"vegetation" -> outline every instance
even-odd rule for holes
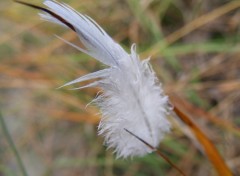
[[[75,33],[71,31],[40,20],[36,10],[8,1],[1,0],[0,7],[0,106],[5,132],[0,129],[0,175],[12,176],[25,174],[21,171],[25,169],[28,175],[41,176],[53,176],[96,175],[109,176],[118,175],[131,176],[164,175],[171,176],[179,174],[175,169],[154,153],[144,157],[126,160],[116,159],[111,150],[106,150],[101,137],[97,136],[98,110],[95,106],[85,106],[97,95],[99,90],[90,88],[77,91],[68,90],[67,88],[57,89],[56,88],[84,74],[98,70],[104,66],[55,37],[54,34],[74,43],[81,45]],[[138,50],[142,59],[151,56],[151,62],[162,84],[165,91],[169,96],[173,105],[177,106],[190,117],[212,142],[219,152],[234,175],[240,175],[240,113],[239,109],[240,95],[240,39],[239,30],[240,24],[239,1],[216,0],[212,1],[142,0],[127,0],[123,1],[115,0],[104,1],[92,0],[63,0],[79,11],[92,17],[117,41],[128,51],[132,43],[137,43]],[[202,146],[202,141],[195,137],[188,124],[172,114],[170,118],[173,125],[172,131],[159,146],[160,151],[166,156],[187,175],[202,176],[210,176],[218,174],[211,159],[206,156]],[[31,3],[41,5],[42,1],[38,0],[32,0]],[[6,135],[6,130],[11,135]]]

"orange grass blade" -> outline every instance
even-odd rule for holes
[[[50,115],[56,118],[69,121],[76,122],[82,122],[90,124],[96,124],[100,121],[100,117],[99,117],[96,115],[87,114],[83,114],[75,112],[69,112],[58,110],[51,110],[50,113]]]
[[[187,114],[186,114],[178,108],[178,104],[174,104],[174,101],[173,103],[175,112],[182,121],[189,127],[196,137],[203,147],[206,154],[208,158],[211,162],[215,168],[219,176],[232,176],[232,174],[230,170],[223,159],[220,155],[218,151],[214,145],[200,129],[188,116]]]
[[[177,102],[185,107],[183,108],[190,112],[194,112],[194,114],[201,118],[205,119],[212,122],[213,124],[217,125],[222,128],[229,131],[230,132],[238,136],[240,136],[240,128],[235,125],[232,123],[226,120],[222,119],[218,117],[197,107],[196,107],[187,101],[181,98],[176,95],[170,97],[173,102]]]

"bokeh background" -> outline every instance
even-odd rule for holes
[[[83,75],[105,67],[93,59],[69,46],[54,36],[55,34],[67,40],[80,45],[75,33],[69,30],[47,22],[41,21],[37,15],[38,11],[15,3],[9,0],[0,0],[0,111],[29,176],[87,176],[94,175],[111,176],[115,175],[132,176],[163,175],[174,176],[178,173],[161,158],[154,153],[141,158],[124,159],[115,159],[115,155],[103,145],[103,139],[97,135],[97,124],[99,120],[98,108],[94,106],[86,106],[97,94],[98,90],[90,88],[78,91],[67,90],[69,88],[55,89],[65,83]],[[128,51],[132,43],[137,43],[138,50],[142,59],[151,56],[151,63],[165,91],[173,101],[182,105],[182,110],[189,114],[195,122],[211,140],[235,175],[240,175],[240,86],[240,1],[218,0],[105,0],[63,0],[77,10],[92,17],[118,42]],[[173,125],[172,131],[166,137],[159,147],[161,151],[188,175],[201,176],[217,175],[215,171],[200,145],[187,126],[172,114],[170,118]],[[0,130],[0,176],[7,176],[22,175],[15,156],[1,128]],[[25,1],[41,5],[41,0]]]

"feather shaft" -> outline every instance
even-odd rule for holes
[[[39,15],[45,20],[68,27],[76,32],[85,49],[79,47],[63,39],[63,41],[77,49],[93,57],[110,68],[108,68],[83,76],[63,85],[59,88],[93,79],[100,79],[86,85],[74,89],[80,89],[92,87],[100,87],[104,92],[92,101],[100,107],[102,116],[98,127],[99,135],[103,135],[105,139],[105,143],[109,148],[113,148],[118,157],[125,157],[142,156],[153,151],[145,143],[156,148],[165,135],[170,129],[170,124],[166,117],[168,115],[170,108],[168,105],[168,97],[164,95],[163,91],[154,72],[149,63],[149,59],[141,61],[136,51],[136,46],[134,43],[131,48],[131,53],[128,53],[117,43],[91,18],[85,15],[79,13],[67,5],[50,0],[46,0],[44,3],[49,9],[40,7],[19,1],[18,2],[43,11],[47,14]],[[137,136],[141,137],[142,141],[135,137]],[[146,140],[146,143],[141,142]]]

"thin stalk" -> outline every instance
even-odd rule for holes
[[[12,139],[7,127],[3,117],[0,111],[0,125],[2,129],[3,134],[5,137],[10,147],[10,148],[14,154],[14,155],[16,158],[17,162],[19,166],[23,176],[28,176],[28,175],[25,168],[20,156],[16,147]]]
[[[161,150],[157,149],[151,145],[141,138],[130,131],[126,129],[124,129],[124,130],[136,138],[142,142],[152,150],[154,151],[161,157],[170,165],[180,173],[181,175],[186,176],[181,169],[176,166],[170,159],[161,152],[159,151]]]

